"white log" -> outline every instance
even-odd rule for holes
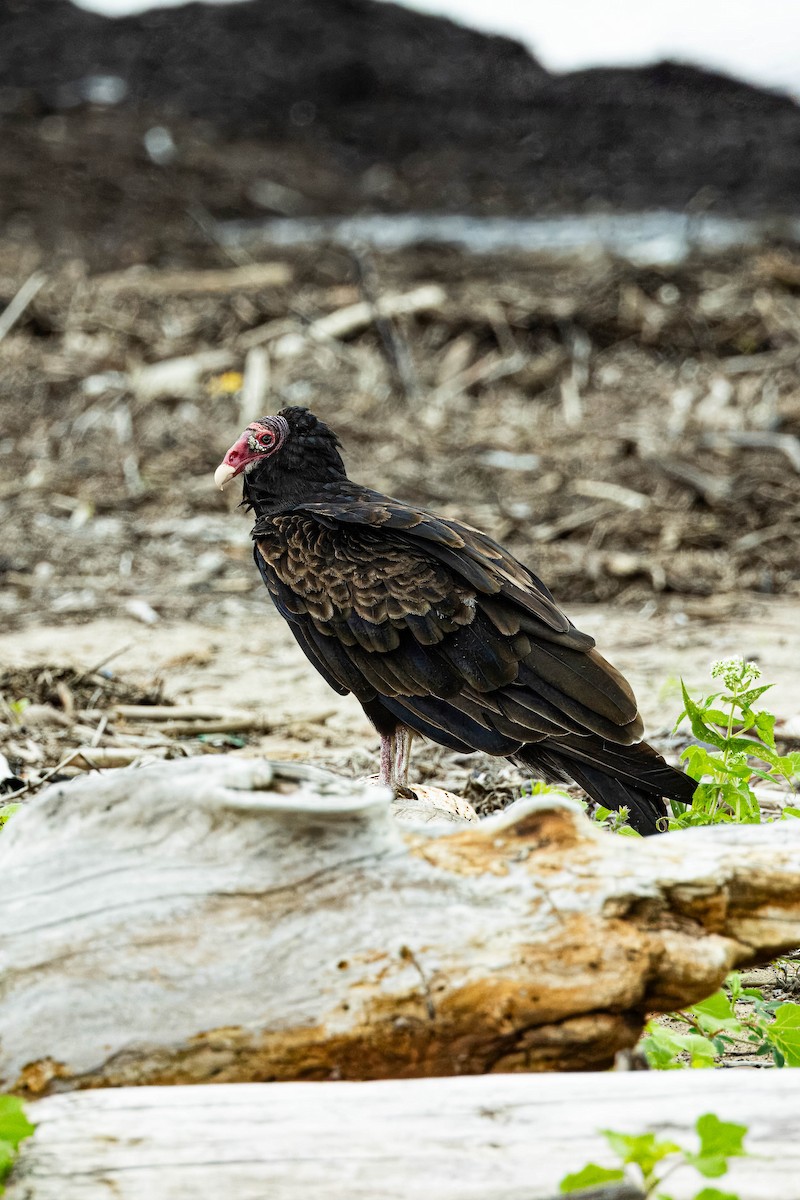
[[[0,839],[0,1087],[33,1094],[76,1087],[135,1084],[344,1078],[355,1079],[608,1066],[617,1050],[635,1043],[646,1013],[692,1003],[713,991],[729,971],[800,945],[800,823],[706,829],[641,840],[602,833],[569,800],[552,797],[523,801],[477,825],[401,825],[391,817],[388,792],[305,767],[226,757],[181,760],[52,786],[7,824]]]
[[[289,264],[281,262],[249,263],[234,268],[172,271],[134,268],[97,276],[89,281],[89,286],[105,292],[117,292],[130,291],[142,296],[219,294],[282,286],[292,282],[293,272]]]
[[[688,1200],[707,1182],[747,1200],[791,1200],[800,1194],[800,1143],[796,1119],[800,1106],[800,1071],[684,1071],[536,1076],[506,1075],[366,1083],[296,1083],[104,1090],[51,1097],[28,1106],[38,1130],[24,1145],[4,1200],[189,1200],[217,1196],[249,1200],[532,1200],[556,1197],[560,1178],[592,1161],[616,1166],[599,1128],[631,1133],[651,1131],[694,1149],[698,1145],[692,1126],[705,1112],[749,1126],[744,1145],[753,1157],[733,1160],[728,1175],[710,1182],[683,1168],[670,1177],[668,1191],[677,1200]]]
[[[195,393],[203,377],[208,374],[229,369],[237,360],[233,351],[224,349],[199,351],[192,355],[173,358],[140,366],[131,371],[126,378],[129,386],[140,400],[148,402],[167,396],[183,396]]]

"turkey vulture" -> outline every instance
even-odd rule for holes
[[[486,535],[469,526],[388,497],[348,480],[334,431],[304,408],[288,407],[252,423],[227,452],[214,477],[219,488],[243,473],[243,503],[255,512],[254,559],[272,599],[306,656],[335,691],[355,696],[381,736],[381,780],[394,786],[405,777],[412,732],[457,751],[507,756],[548,781],[575,780],[593,799],[614,810],[627,805],[632,826],[643,834],[656,834],[667,796],[690,803],[696,784],[641,740],[643,727],[630,685],[596,650],[593,638],[577,630],[536,575]]]

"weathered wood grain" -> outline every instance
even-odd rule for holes
[[[188,1200],[218,1196],[246,1200],[470,1200],[542,1200],[556,1195],[560,1177],[592,1160],[615,1165],[597,1129],[607,1127],[625,1132],[653,1131],[695,1148],[694,1121],[706,1111],[749,1126],[745,1145],[754,1157],[735,1161],[729,1175],[710,1182],[747,1200],[798,1200],[800,1191],[800,1072],[739,1070],[519,1076],[512,1075],[367,1083],[269,1084],[104,1090],[47,1098],[28,1107],[38,1131],[24,1147],[5,1200]],[[669,1179],[669,1194],[679,1200],[693,1196],[704,1183],[695,1172],[681,1170]]]
[[[714,990],[732,967],[754,963],[800,944],[800,823],[702,830],[643,840],[612,837],[588,822],[571,802],[553,797],[525,801],[479,824],[402,826],[390,813],[388,792],[307,768],[216,756],[88,777],[49,789],[9,822],[0,841],[0,1087],[32,1095],[78,1087],[313,1079],[356,1079],[604,1067],[636,1040],[646,1013],[692,1003]]]

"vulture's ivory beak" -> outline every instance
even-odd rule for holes
[[[238,473],[235,467],[223,461],[217,468],[214,474],[214,483],[220,490],[224,490],[226,486],[235,476]]]

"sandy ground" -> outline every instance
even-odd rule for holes
[[[145,686],[160,677],[166,694],[174,702],[202,707],[228,707],[262,713],[273,727],[269,734],[248,735],[245,746],[232,752],[304,759],[348,773],[363,774],[376,769],[378,740],[355,700],[334,694],[300,654],[284,622],[272,612],[266,596],[257,621],[256,606],[244,616],[230,616],[214,624],[162,621],[148,627],[129,617],[106,618],[79,625],[36,624],[0,636],[0,659],[6,667],[71,666],[83,671],[120,650],[108,668],[117,676]],[[683,607],[664,612],[614,610],[600,606],[572,606],[569,613],[578,626],[594,635],[601,650],[633,683],[650,735],[662,744],[680,708],[679,677],[696,693],[711,689],[708,665],[716,659],[737,653],[759,662],[765,679],[776,684],[770,704],[781,720],[800,718],[800,685],[795,662],[797,603],[786,598],[759,598],[749,603],[746,623],[739,615],[709,619],[687,615]],[[496,765],[479,754],[468,760],[431,747],[419,747],[416,753],[425,779],[446,785],[464,782],[464,773]],[[187,753],[205,752],[215,747],[195,740],[186,744]]]

